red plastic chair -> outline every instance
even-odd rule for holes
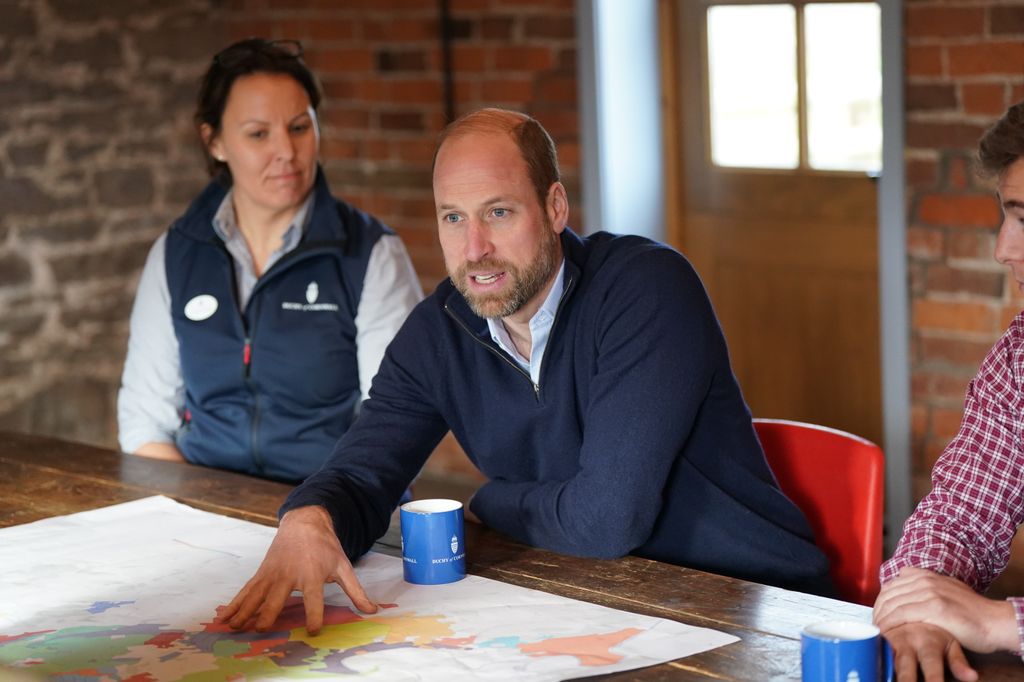
[[[831,561],[830,574],[842,598],[865,605],[872,605],[879,591],[878,573],[881,561],[884,487],[884,454],[880,447],[867,440],[840,430],[794,421],[770,419],[753,419],[754,425],[770,465],[784,493],[804,512],[814,532],[817,544]]]

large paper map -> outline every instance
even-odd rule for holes
[[[244,681],[277,679],[462,680],[558,680],[619,671],[661,663],[736,641],[731,635],[579,602],[474,576],[446,586],[414,586],[403,582],[401,560],[372,552],[358,563],[357,572],[369,595],[384,607],[376,614],[359,614],[335,586],[329,587],[324,629],[314,638],[305,633],[301,601],[296,597],[269,633],[235,632],[214,621],[215,608],[226,603],[255,570],[273,536],[274,529],[193,509],[160,496],[0,530],[0,679],[18,673],[37,679],[83,682]]]

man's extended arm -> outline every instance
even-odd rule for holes
[[[435,408],[431,387],[423,384],[433,374],[421,372],[420,367],[433,361],[434,356],[429,346],[433,342],[422,309],[416,308],[390,345],[372,386],[369,399],[362,404],[360,415],[338,443],[324,466],[290,494],[279,513],[306,506],[322,506],[328,511],[344,551],[353,560],[367,551],[386,530],[393,510],[405,491],[449,427]]]
[[[315,633],[322,623],[324,582],[336,582],[363,612],[377,611],[356,577],[351,565],[386,531],[394,506],[448,428],[427,399],[428,393],[415,379],[420,374],[410,370],[409,363],[414,362],[427,342],[419,331],[403,328],[388,351],[359,417],[345,434],[324,466],[290,494],[280,511],[281,524],[263,564],[218,618],[239,629],[254,619],[257,630],[271,627],[291,590],[302,590],[308,631]]]

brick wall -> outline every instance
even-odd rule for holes
[[[953,3],[942,0],[918,0],[906,4],[906,142],[909,264],[912,302],[912,382],[915,494],[918,498],[929,489],[928,475],[935,459],[958,429],[965,388],[985,354],[1023,304],[1010,279],[992,257],[1000,215],[992,181],[977,177],[972,166],[978,138],[1010,105],[1024,97],[1024,2],[995,1]]]
[[[324,83],[322,159],[335,193],[381,218],[402,235],[428,293],[445,275],[435,232],[429,173],[434,141],[446,121],[440,3],[426,0],[232,0],[152,1],[0,0],[0,268],[0,427],[53,435],[105,445],[116,445],[115,395],[123,361],[128,315],[137,277],[149,245],[205,182],[191,124],[197,81],[213,52],[236,39],[252,35],[302,40],[308,62]],[[556,139],[573,208],[572,224],[580,228],[573,0],[451,0],[450,11],[452,93],[455,115],[489,104],[519,109],[536,115]],[[449,441],[431,462],[436,470],[469,472],[465,459]]]
[[[914,499],[928,492],[931,466],[959,427],[965,388],[985,354],[1024,305],[1012,279],[992,257],[1001,214],[993,194],[995,181],[978,178],[971,167],[978,139],[1008,106],[1024,98],[1024,1],[990,0],[957,3],[940,0],[915,0],[905,5],[906,63],[906,141],[909,269],[911,289],[912,412]],[[1008,569],[989,591],[994,597],[1024,592],[1024,538],[1016,542]]]
[[[226,18],[231,39],[254,35],[301,40],[309,63],[323,82],[326,95],[321,117],[323,128],[322,160],[334,191],[392,226],[404,239],[427,293],[446,276],[436,237],[430,170],[435,138],[447,121],[441,3],[418,0],[369,0],[332,3],[292,0],[235,0]],[[449,4],[451,99],[455,116],[485,106],[500,106],[529,112],[540,120],[558,144],[564,180],[572,200],[572,224],[580,229],[578,116],[576,108],[574,0],[452,0]],[[473,478],[475,470],[451,438],[441,444],[428,464],[429,471]]]
[[[398,231],[408,247],[427,292],[446,276],[436,239],[430,170],[435,138],[446,122],[440,3],[421,0],[359,0],[334,3],[293,0],[235,0],[227,20],[231,39],[252,35],[298,39],[304,44],[309,64],[321,78],[327,97],[322,111],[323,137],[322,158],[335,192],[379,217]],[[500,106],[530,112],[546,126],[558,145],[566,182],[578,218],[578,173],[579,157],[575,70],[575,40],[573,0],[454,0],[450,3],[451,67],[455,116],[485,106]]]

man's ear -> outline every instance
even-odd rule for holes
[[[561,233],[567,225],[569,214],[569,207],[566,190],[561,182],[555,182],[550,186],[547,194],[545,210],[553,229],[556,233]]]

